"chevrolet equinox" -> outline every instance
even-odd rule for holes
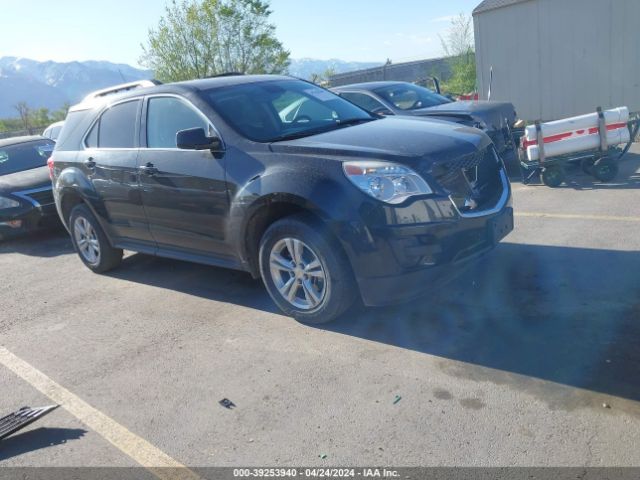
[[[119,265],[125,250],[242,270],[262,279],[272,299],[283,312],[306,324],[328,322],[345,311],[359,296],[365,305],[376,306],[411,300],[493,248],[513,227],[510,186],[501,160],[488,136],[477,129],[442,121],[374,116],[335,94],[307,82],[283,76],[243,76],[237,75],[161,85],[154,82],[126,85],[92,94],[70,110],[49,165],[57,210],[83,263],[94,272],[105,272]]]

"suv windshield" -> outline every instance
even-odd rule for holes
[[[0,176],[44,166],[46,165],[47,159],[51,156],[55,143],[49,140],[43,140],[41,141],[27,142],[4,147],[0,147]]]
[[[236,130],[249,139],[260,142],[270,142],[307,136],[375,119],[370,114],[333,93],[309,83],[297,80],[277,80],[216,88],[205,92],[206,98],[215,110]]]
[[[452,102],[449,99],[426,88],[410,84],[398,84],[379,88],[374,90],[375,93],[401,110],[411,110],[436,106]]]

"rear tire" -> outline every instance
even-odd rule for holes
[[[564,172],[562,168],[558,166],[551,166],[543,169],[541,176],[543,183],[551,188],[555,188],[560,186],[564,182],[565,176]]]
[[[584,173],[588,175],[592,175],[593,171],[593,167],[595,162],[595,160],[591,158],[587,158],[589,159],[583,159],[580,163],[581,168]]]
[[[71,238],[75,249],[83,263],[95,273],[103,273],[116,267],[121,263],[123,255],[123,250],[112,247],[94,215],[85,204],[81,204],[74,207],[71,212],[69,219],[69,228],[71,232]]]
[[[619,170],[618,165],[616,161],[611,159],[604,159],[597,164],[592,166],[592,172],[593,176],[601,182],[609,182],[613,180],[617,175]]]
[[[349,262],[337,241],[326,229],[323,225],[306,215],[295,215],[280,220],[272,224],[264,234],[260,242],[259,259],[261,276],[268,292],[278,307],[285,313],[302,323],[311,324],[328,323],[343,313],[354,303],[357,293]]]

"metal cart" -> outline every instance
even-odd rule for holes
[[[544,142],[541,132],[541,125],[539,121],[535,122],[538,135],[539,159],[535,161],[528,160],[526,152],[522,147],[518,148],[518,156],[520,163],[523,183],[528,184],[539,175],[543,183],[550,187],[558,187],[565,181],[566,177],[565,167],[570,163],[579,163],[585,173],[594,177],[601,182],[608,182],[613,180],[619,171],[618,163],[626,154],[637,135],[640,129],[640,112],[631,113],[627,125],[630,132],[630,139],[628,143],[608,147],[606,137],[606,127],[602,110],[599,106],[597,110],[599,116],[598,131],[600,138],[600,148],[550,157],[545,156]],[[524,134],[524,128],[512,132],[514,139],[518,137],[521,139]]]

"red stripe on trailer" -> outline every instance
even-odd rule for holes
[[[568,132],[560,134],[553,135],[543,138],[543,143],[550,143],[562,140],[570,137],[574,135],[574,133],[577,135],[582,135],[586,132],[583,128],[574,132]],[[615,130],[621,128],[626,128],[627,124],[623,122],[613,123],[606,126],[607,131]],[[526,140],[526,138],[523,142],[523,148],[525,149],[529,146],[533,145],[537,145],[537,140]],[[588,129],[587,134],[598,134],[598,127],[593,127]]]
[[[618,129],[627,127],[627,123],[615,123],[606,126],[607,131],[610,131]],[[598,133],[598,129],[597,127],[593,127],[589,129],[589,134],[594,134]]]
[[[567,132],[550,136],[542,138],[544,143],[550,143],[562,140],[569,137],[573,136],[573,132]],[[523,143],[523,147],[526,148],[531,145],[536,145],[538,140],[527,140],[525,139]]]

